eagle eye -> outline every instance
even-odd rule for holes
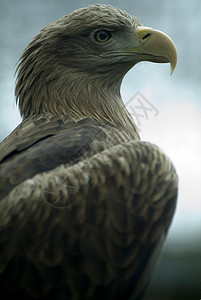
[[[106,30],[98,30],[100,31],[96,31],[94,35],[95,40],[100,43],[105,43],[112,37],[112,33]]]

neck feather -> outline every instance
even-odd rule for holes
[[[121,98],[120,89],[122,78],[118,80],[112,76],[110,78],[94,74],[94,76],[77,72],[73,69],[69,69],[55,73],[55,78],[41,76],[31,82],[30,86],[26,85],[19,87],[19,81],[16,87],[21,114],[25,118],[48,113],[61,116],[70,115],[74,120],[78,120],[82,118],[90,118],[102,125],[109,124],[112,126],[121,128],[133,138],[138,137],[137,129]]]

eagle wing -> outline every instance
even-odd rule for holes
[[[36,119],[23,122],[2,144],[2,152],[0,170],[0,274],[1,290],[6,291],[6,295],[17,295],[24,299],[106,299],[127,299],[133,295],[136,300],[143,293],[150,280],[150,275],[157,261],[156,257],[163,243],[174,212],[177,194],[177,175],[171,162],[156,145],[146,142],[129,140],[128,136],[121,130],[110,126],[102,126],[88,119],[84,119],[77,122],[68,119],[39,117]]]

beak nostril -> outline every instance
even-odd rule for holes
[[[142,40],[145,39],[151,35],[152,34],[148,33],[142,38]]]

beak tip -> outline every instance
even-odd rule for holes
[[[172,75],[176,67],[177,62],[175,60],[174,64],[173,62],[171,63],[170,61],[170,77]]]
[[[171,66],[170,69],[170,75],[171,77],[173,73],[175,68]]]

